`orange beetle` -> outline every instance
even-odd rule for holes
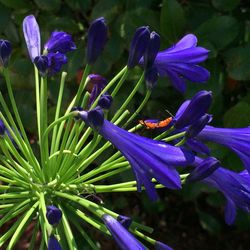
[[[174,118],[171,117],[167,118],[163,120],[159,121],[160,120],[139,120],[139,124],[143,125],[147,128],[145,129],[154,129],[167,127],[173,119]]]

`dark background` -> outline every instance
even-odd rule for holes
[[[138,26],[147,25],[161,35],[161,49],[167,48],[188,33],[193,33],[198,37],[200,46],[204,46],[210,50],[209,59],[202,65],[211,71],[211,78],[206,84],[188,83],[187,91],[184,96],[173,89],[166,78],[160,80],[146,108],[139,114],[139,118],[151,117],[163,119],[167,116],[166,109],[173,113],[184,99],[189,98],[198,90],[205,89],[213,91],[213,105],[210,111],[214,117],[212,125],[224,127],[241,127],[250,125],[250,95],[249,91],[250,69],[250,4],[248,0],[184,0],[180,1],[174,0],[161,1],[157,0],[91,0],[0,0],[0,29],[1,37],[10,40],[13,46],[13,52],[10,63],[11,75],[18,105],[26,128],[32,140],[36,143],[36,126],[33,66],[29,60],[22,32],[22,21],[25,16],[31,14],[35,15],[40,26],[43,42],[47,40],[51,32],[55,30],[62,30],[72,34],[78,49],[73,52],[69,53],[69,62],[64,69],[68,74],[67,83],[63,100],[65,107],[75,92],[85,61],[86,34],[90,21],[103,15],[107,20],[109,28],[109,39],[102,56],[95,65],[93,73],[98,73],[110,79],[123,67],[127,60],[129,44],[134,31]],[[146,196],[135,193],[121,195],[111,194],[103,195],[103,199],[106,205],[120,213],[124,214],[155,228],[154,237],[165,242],[176,249],[234,249],[241,250],[250,249],[250,216],[239,212],[235,225],[230,227],[225,225],[223,217],[224,200],[223,196],[205,186],[197,184],[189,186],[185,186],[181,192],[174,192],[167,190],[160,190],[161,202],[152,204]],[[241,162],[234,154],[219,146],[211,145],[214,155],[220,159],[225,167],[235,170],[243,169]],[[140,70],[136,68],[120,92],[113,106],[113,111],[126,96],[140,74]],[[49,114],[54,114],[60,74],[50,80],[49,87]],[[103,236],[95,231],[91,231],[92,236],[101,243],[103,249],[115,249],[112,240]],[[140,103],[146,91],[142,88],[137,95],[136,101],[129,106],[132,112]],[[2,92],[6,93],[4,81],[0,77],[0,87]]]

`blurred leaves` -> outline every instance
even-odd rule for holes
[[[211,215],[207,213],[203,212],[200,211],[199,213],[200,223],[203,229],[207,231],[212,234],[215,234],[220,232],[222,227],[221,228],[221,224]]]
[[[240,1],[241,0],[212,0],[212,3],[215,8],[222,11],[231,11],[237,7],[239,5]]]

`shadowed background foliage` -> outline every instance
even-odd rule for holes
[[[210,56],[204,66],[211,71],[211,79],[205,84],[188,83],[187,91],[184,96],[174,90],[166,78],[160,80],[147,106],[139,115],[140,119],[150,117],[163,119],[170,115],[166,111],[174,113],[181,102],[199,90],[203,89],[212,90],[214,101],[210,111],[213,115],[213,125],[231,127],[241,127],[250,125],[250,5],[248,0],[166,0],[162,1],[158,0],[55,0],[0,0],[0,29],[1,37],[10,40],[13,46],[13,52],[10,63],[11,75],[21,116],[35,148],[36,142],[35,100],[33,80],[33,66],[28,57],[21,28],[23,18],[27,15],[34,13],[40,26],[43,41],[46,41],[52,31],[57,30],[62,30],[72,34],[78,49],[70,53],[69,62],[64,68],[68,75],[64,98],[65,105],[69,102],[77,86],[85,64],[85,55],[86,35],[89,24],[95,18],[102,16],[106,18],[109,28],[109,39],[102,56],[95,65],[93,73],[101,74],[109,79],[124,66],[127,60],[129,46],[131,37],[138,26],[147,25],[161,35],[161,49],[167,48],[180,39],[184,34],[193,33],[198,37],[199,45],[210,49]],[[223,219],[223,207],[224,201],[221,195],[201,184],[197,184],[183,187],[182,193],[165,190],[160,191],[162,202],[151,204],[146,196],[135,194],[127,194],[123,196],[114,194],[101,197],[106,204],[122,213],[144,222],[155,228],[154,236],[165,241],[176,249],[249,249],[250,234],[250,217],[240,212],[235,225],[230,227],[226,226]],[[211,145],[214,155],[219,158],[224,166],[236,170],[243,170],[241,161],[233,154],[222,147],[215,145]],[[115,100],[112,109],[116,110],[117,105],[122,102],[140,74],[141,70],[137,67],[133,72]],[[54,116],[55,107],[60,75],[51,79],[49,87],[49,114]],[[103,249],[116,249],[109,238],[91,233],[99,238]],[[129,107],[132,114],[143,98],[146,89],[141,88],[134,102]],[[5,85],[0,77],[0,90],[5,93]]]

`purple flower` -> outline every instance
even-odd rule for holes
[[[97,59],[101,53],[106,43],[107,39],[107,32],[108,30],[105,19],[102,17],[100,17],[92,22],[90,25],[88,32],[87,52],[87,63],[90,64],[94,64]]]
[[[44,47],[48,52],[52,52],[54,53],[59,52],[64,54],[68,52],[76,49],[75,43],[72,40],[72,39],[71,35],[66,33],[67,32],[59,31],[60,32],[56,31],[52,32],[51,36],[47,42],[46,43]]]
[[[48,243],[48,250],[62,250],[62,249],[58,241],[54,236],[50,236]]]
[[[35,18],[33,15],[26,16],[23,22],[23,30],[26,43],[30,57],[32,61],[33,62],[35,58],[36,57],[41,55],[41,49],[40,32],[39,27]]]
[[[113,100],[111,95],[105,94],[103,94],[100,98],[98,102],[98,106],[99,106],[103,109],[109,109],[111,105]]]
[[[145,53],[149,43],[150,37],[150,32],[148,27],[144,26],[140,27],[136,30],[136,31],[131,42],[129,53],[129,56],[127,64],[128,68],[133,68],[137,65],[144,54]]]
[[[158,52],[159,52],[160,46],[160,36],[154,31],[150,33],[150,37],[147,49],[146,49],[143,59],[144,57],[144,67],[146,68],[151,68],[154,62]]]
[[[154,88],[158,80],[159,76],[157,69],[153,66],[154,67],[147,68],[145,71],[145,79],[147,88],[150,89]]]
[[[60,209],[55,206],[51,205],[52,206],[47,206],[47,208],[46,217],[49,223],[50,224],[54,226],[58,224],[60,221],[62,217],[62,213]]]
[[[49,65],[49,61],[47,56],[37,56],[36,58],[35,56],[34,63],[42,76],[44,76],[48,73],[47,72]]]
[[[110,232],[112,236],[115,240],[116,242],[122,250],[136,250],[134,249],[141,250],[146,250],[146,247],[145,247],[123,226],[115,219],[111,216],[107,214],[103,214],[102,218],[106,226]]]
[[[203,141],[209,141],[217,143],[225,146],[229,148],[233,151],[239,156],[243,163],[246,169],[250,172],[250,127],[242,128],[218,128],[210,126],[205,126],[205,128],[198,134],[197,139],[199,139]]]
[[[236,216],[236,208],[239,208],[244,211],[250,213],[250,175],[246,170],[240,173],[237,173],[227,169],[221,167],[216,170],[208,177],[201,181],[217,189],[223,193],[227,201],[225,209],[225,220],[228,225],[233,224]]]
[[[202,47],[197,47],[197,40],[196,36],[192,34],[188,34],[182,38],[179,42],[172,47],[158,53],[155,60],[154,64],[158,70],[160,76],[165,76],[169,77],[171,82],[176,89],[181,92],[185,92],[186,86],[184,78],[188,79],[188,80],[201,83],[205,82],[209,79],[210,75],[209,71],[202,67],[197,65],[207,59],[209,51]],[[144,63],[142,59],[140,63]]]
[[[156,241],[155,245],[155,249],[158,250],[172,250],[174,249],[165,244],[159,241]]]
[[[196,122],[198,120],[204,115],[206,114],[211,104],[212,100],[212,93],[209,91],[203,90],[196,93],[196,94],[192,99],[184,102],[181,106],[177,112],[174,121],[175,119],[175,125],[174,125],[177,129],[181,129]]]
[[[168,188],[175,189],[181,188],[181,183],[179,175],[175,167],[178,166],[187,166],[194,160],[194,156],[185,150],[162,142],[156,141],[134,134],[130,133],[106,120],[104,120],[103,112],[99,107],[88,112],[83,111],[79,113],[80,117],[91,126],[97,129],[98,133],[113,144],[124,156],[129,162],[136,177],[138,191],[140,192],[142,185],[144,185],[147,193],[152,200],[156,200],[158,198],[157,193],[151,180],[153,178]],[[99,127],[95,127],[97,123]]]
[[[6,128],[2,120],[0,120],[0,136],[3,136],[5,134],[6,130]]]
[[[49,53],[47,54],[48,60],[49,69],[48,67],[48,73],[50,76],[55,74],[59,72],[60,72],[61,69],[63,65],[67,63],[67,57],[63,54],[59,52],[55,53]]]
[[[92,88],[89,100],[89,106],[91,106],[96,99],[107,84],[107,80],[103,77],[101,75],[95,74],[91,74],[89,75],[88,76],[88,81],[91,86],[92,84]]]
[[[8,66],[8,62],[11,54],[12,48],[11,43],[7,40],[0,39],[0,64],[4,66],[5,67],[7,67]]]

